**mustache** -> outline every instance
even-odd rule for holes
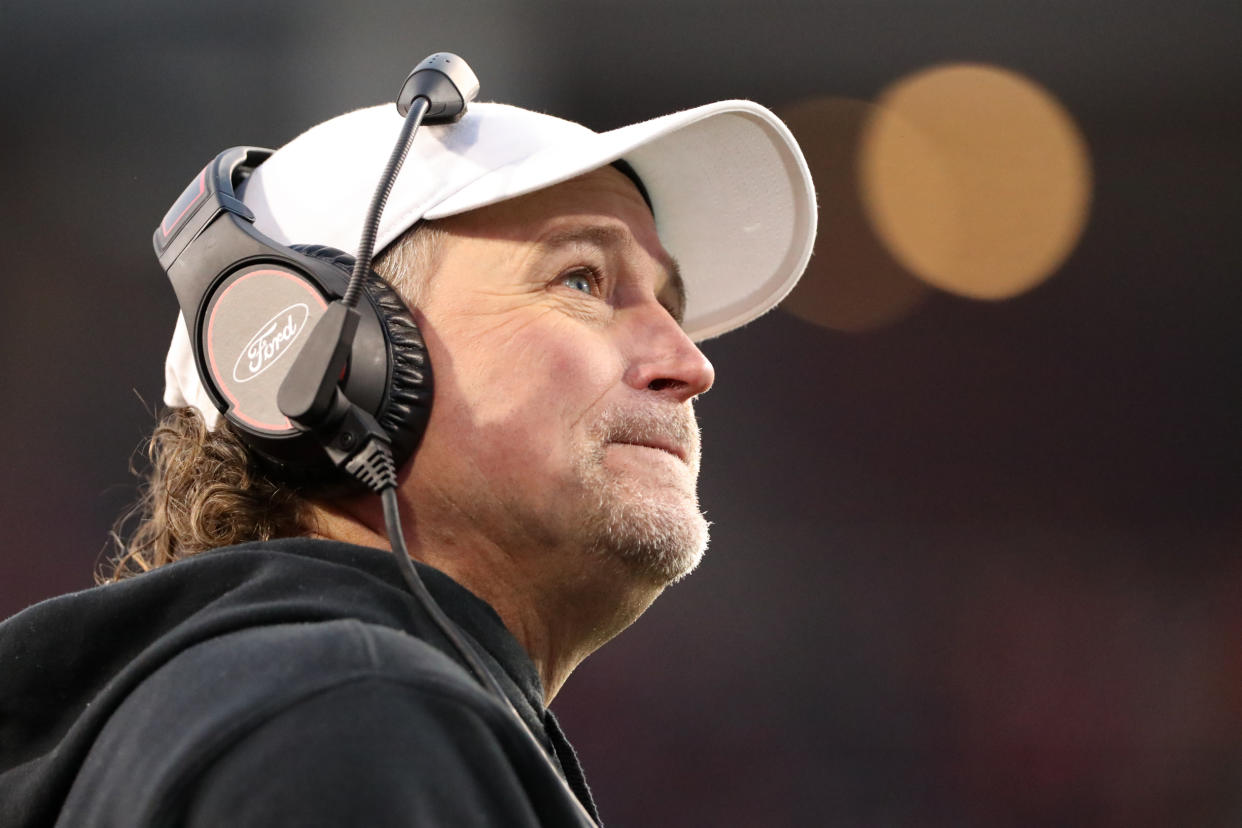
[[[614,408],[606,410],[595,424],[594,431],[599,440],[601,447],[609,443],[625,443],[656,446],[675,450],[693,468],[698,469],[701,451],[701,441],[700,430],[693,410],[686,406],[653,406],[644,408]]]

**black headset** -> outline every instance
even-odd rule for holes
[[[456,122],[478,90],[478,82],[464,60],[441,52],[421,62],[405,81],[396,104],[406,123],[367,217],[357,260],[341,250],[313,244],[285,246],[256,229],[254,213],[236,196],[237,189],[273,151],[245,146],[223,151],[198,174],[169,210],[153,236],[155,253],[172,283],[188,333],[201,382],[209,397],[271,475],[285,484],[320,491],[353,484],[332,469],[346,466],[372,438],[388,443],[392,465],[398,469],[416,451],[430,415],[434,381],[424,342],[411,312],[394,289],[370,268],[375,232],[386,197],[419,123]]]
[[[279,391],[311,331],[332,302],[344,296],[355,261],[351,255],[327,246],[279,244],[254,227],[254,214],[235,195],[236,187],[272,154],[270,150],[239,146],[222,152],[199,174],[170,209],[154,235],[155,252],[173,285],[190,338],[200,379],[212,401],[271,474],[288,483],[310,487],[334,480],[333,463],[315,432],[300,428],[278,406]],[[340,386],[345,397],[371,415],[388,436],[398,468],[417,448],[430,413],[434,381],[423,341],[413,316],[396,292],[369,267],[365,272],[356,333],[350,345]]]

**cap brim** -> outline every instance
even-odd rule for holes
[[[796,284],[811,254],[816,230],[816,203],[810,175],[803,155],[785,125],[765,108],[748,101],[722,101],[599,134],[574,135],[479,177],[428,210],[423,217],[434,219],[462,213],[560,183],[622,158],[628,162],[642,180],[650,196],[661,242],[679,262],[686,289],[685,331],[695,340],[707,339],[743,325],[776,306]]]

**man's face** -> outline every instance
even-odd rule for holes
[[[428,431],[405,484],[423,540],[466,546],[486,543],[508,555],[545,555],[549,565],[594,551],[636,575],[664,583],[681,577],[696,566],[707,543],[707,525],[697,505],[699,440],[691,400],[713,384],[713,367],[678,326],[683,296],[673,260],[659,242],[651,213],[632,182],[610,167],[539,192],[450,219],[438,266],[420,311],[435,374],[435,399]]]

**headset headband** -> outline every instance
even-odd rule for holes
[[[153,235],[153,243],[158,260],[171,280],[187,325],[193,327],[203,299],[215,278],[230,265],[253,256],[268,256],[281,246],[254,228],[254,213],[235,196],[235,183],[239,183],[272,154],[272,150],[250,147],[237,147],[223,151],[189,184],[169,210]],[[183,261],[181,256],[201,235],[202,241],[194,245]]]

